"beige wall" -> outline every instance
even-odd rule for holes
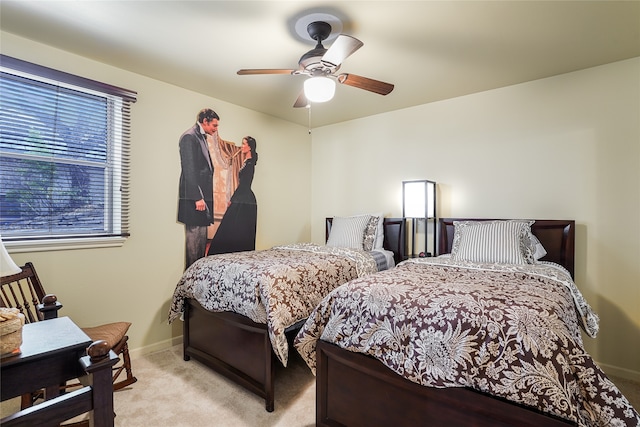
[[[2,53],[137,91],[139,100],[133,107],[131,238],[120,248],[14,254],[16,262],[34,261],[49,291],[56,292],[65,305],[64,312],[82,325],[125,319],[135,323],[130,334],[133,351],[149,351],[169,344],[182,333],[178,326],[167,326],[166,317],[170,298],[183,266],[183,228],[175,220],[179,163],[176,138],[194,122],[195,113],[204,106],[214,107],[221,116],[221,137],[236,141],[248,133],[257,138],[260,158],[253,187],[259,206],[257,246],[261,249],[282,243],[323,240],[323,217],[380,210],[389,216],[401,216],[401,180],[430,179],[439,182],[439,216],[569,218],[577,220],[576,282],[601,318],[601,330],[597,339],[584,338],[588,351],[610,372],[640,380],[640,238],[640,58],[519,85],[315,129],[310,137],[302,127],[189,91],[2,33]],[[384,102],[384,98],[372,95],[372,102]]]
[[[252,187],[258,200],[257,248],[265,248],[278,244],[310,240],[310,177],[308,171],[310,160],[310,139],[307,128],[282,121],[224,102],[22,39],[2,32],[2,53],[11,56],[136,91],[139,99],[132,109],[131,190],[131,236],[122,247],[114,248],[12,254],[17,263],[34,262],[47,291],[56,293],[64,306],[62,313],[69,316],[79,324],[89,326],[94,324],[120,320],[131,320],[130,348],[135,351],[148,351],[170,344],[172,339],[181,337],[181,321],[169,326],[166,320],[171,296],[184,267],[184,227],[176,222],[179,164],[178,139],[182,132],[195,123],[196,114],[201,108],[212,107],[221,116],[220,135],[225,139],[238,142],[248,133],[256,138],[260,157]]]
[[[601,331],[595,340],[585,336],[585,344],[592,356],[611,372],[640,380],[640,195],[640,58],[582,71],[320,128],[313,130],[312,171],[312,235],[315,242],[323,238],[322,217],[380,210],[391,216],[402,215],[401,180],[429,179],[438,182],[439,216],[466,217],[575,219],[577,223],[576,283],[601,317]]]

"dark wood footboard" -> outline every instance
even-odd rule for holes
[[[274,387],[275,357],[270,342],[266,325],[256,323],[244,316],[229,312],[210,312],[201,307],[197,301],[190,299],[185,300],[183,345],[184,349],[184,360],[188,360],[192,357],[259,396],[264,398],[266,410],[271,413],[274,409]]]
[[[449,427],[488,426],[527,426],[534,427],[575,425],[564,420],[543,414],[534,410],[466,388],[452,388],[442,389],[420,386],[401,377],[373,358],[362,354],[349,352],[325,341],[317,341],[316,426],[395,426],[444,426]]]

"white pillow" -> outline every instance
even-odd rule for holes
[[[527,249],[525,253],[525,258],[527,262],[531,264],[538,263],[539,260],[547,254],[547,252],[544,247],[538,239],[533,233],[529,233],[526,237],[524,243]]]
[[[547,255],[547,252],[544,247],[538,239],[532,234],[532,238],[535,239],[535,248],[534,257],[536,261],[538,261],[546,255]]]
[[[363,249],[363,243],[366,229],[371,217],[370,215],[361,215],[363,216],[345,217],[334,217],[332,223],[330,233],[327,242],[327,246],[352,248],[359,249]]]
[[[525,238],[531,233],[530,228],[533,221],[525,221],[512,220],[508,221],[454,221],[455,228],[451,254],[452,259],[457,260],[488,263],[527,264],[525,242]]]

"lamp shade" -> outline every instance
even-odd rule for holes
[[[311,77],[304,81],[304,94],[307,99],[312,102],[325,102],[331,100],[335,93],[335,81],[327,77],[319,76],[321,77]]]
[[[0,238],[0,244],[1,248],[0,253],[0,276],[3,277],[18,273],[22,271],[20,267],[19,268],[11,258],[6,249],[3,243]]]
[[[436,182],[427,180],[415,180],[411,181],[403,181],[402,191],[403,201],[403,217],[411,219],[412,228],[408,238],[411,242],[411,249],[410,256],[426,257],[433,256],[437,253],[436,237],[437,231],[436,204]]]
[[[435,182],[426,180],[418,181],[403,181],[403,216],[411,218],[435,218]]]

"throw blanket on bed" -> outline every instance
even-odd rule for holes
[[[407,261],[393,269],[350,282],[331,292],[313,312],[295,339],[295,347],[315,373],[315,346],[318,339],[333,343],[344,349],[373,356],[398,374],[416,383],[432,387],[469,387],[540,409],[586,426],[597,425],[638,425],[640,418],[628,401],[584,350],[580,330],[580,323],[592,335],[596,334],[598,319],[575,286],[566,270],[546,264],[522,265],[457,264],[453,261],[434,258]]]
[[[288,345],[285,333],[286,328],[307,317],[323,297],[336,287],[352,279],[376,272],[376,263],[369,253],[361,250],[322,246],[311,244],[297,244],[277,247],[268,250],[240,252],[211,256],[199,259],[186,270],[176,287],[169,313],[169,322],[175,321],[183,311],[185,298],[195,299],[203,308],[213,311],[230,311],[246,316],[255,322],[266,324],[275,354],[286,367],[288,359]]]

